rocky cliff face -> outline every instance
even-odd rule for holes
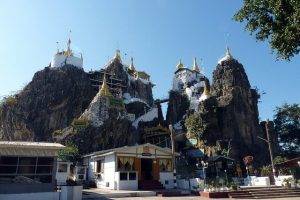
[[[261,134],[261,130],[259,124],[258,113],[258,109],[257,105],[259,96],[255,89],[251,89],[247,76],[243,67],[236,59],[230,59],[222,62],[217,65],[216,69],[213,73],[212,94],[217,97],[218,105],[218,116],[219,126],[222,133],[222,140],[231,140],[232,148],[230,154],[230,156],[238,160],[247,155],[259,156],[262,144],[257,137],[257,136]]]
[[[13,97],[13,103],[4,102],[1,108],[0,126],[1,132],[1,138],[5,140],[30,140],[43,141],[52,139],[51,133],[56,130],[69,126],[73,119],[81,115],[81,114],[88,106],[95,93],[91,86],[89,78],[83,70],[70,66],[65,66],[62,68],[51,68],[47,67],[43,70],[36,73],[30,83],[18,94]]]
[[[150,81],[147,81],[139,78],[135,78],[127,73],[127,66],[123,64],[118,60],[112,60],[108,65],[106,69],[107,73],[112,74],[117,78],[123,80],[124,83],[127,87],[123,89],[123,94],[129,94],[131,98],[137,98],[147,103],[150,107],[153,105],[152,84]]]
[[[184,115],[186,115],[189,109],[190,104],[187,96],[176,91],[171,90],[169,93],[169,100],[168,105],[166,118],[167,124],[175,124],[183,119]]]
[[[79,118],[74,120],[72,124],[68,127],[62,130],[58,131],[54,134],[55,140],[64,144],[66,144],[70,141],[77,146],[81,154],[85,154],[94,151],[98,151],[100,150],[135,144],[139,140],[136,130],[132,126],[131,122],[126,117],[126,111],[121,107],[116,107],[111,104],[112,99],[109,97],[101,96],[100,97],[98,93],[90,105],[85,111]]]

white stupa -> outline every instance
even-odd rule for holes
[[[60,50],[58,49],[56,54],[54,55],[52,60],[51,63],[51,67],[59,67],[57,68],[67,65],[71,65],[75,67],[82,68],[83,68],[83,58],[81,53],[80,52],[77,56],[71,48],[71,40],[69,37],[67,44],[67,50],[58,51]]]
[[[208,81],[204,81],[204,90],[199,99],[199,102],[204,101],[210,97],[211,96],[210,93],[210,89],[209,82]]]
[[[226,52],[225,56],[218,61],[218,64],[220,64],[225,61],[232,60],[233,60],[233,56],[231,55],[229,47],[226,47]]]

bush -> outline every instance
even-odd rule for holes
[[[13,106],[17,104],[17,99],[13,96],[9,96],[4,98],[4,103],[8,106]]]
[[[263,166],[260,170],[260,172],[261,176],[272,176],[272,168],[269,164],[268,166]]]

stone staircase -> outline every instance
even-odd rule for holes
[[[159,181],[155,180],[142,180],[144,181],[139,181],[138,186],[140,190],[160,190],[165,188],[163,186]]]
[[[243,188],[236,191],[230,192],[229,193],[229,198],[242,199],[265,199],[280,198],[299,197],[300,199],[300,189],[289,189],[281,187],[257,187],[253,188]]]

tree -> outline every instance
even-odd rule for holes
[[[295,104],[289,105],[290,104],[285,104],[281,107],[277,107],[275,111],[276,111],[274,118],[275,132],[278,134],[279,138],[279,142],[281,146],[283,151],[286,155],[293,156],[298,154],[299,156],[300,148],[300,108],[299,104]]]
[[[200,139],[203,139],[203,133],[206,127],[206,126],[203,122],[200,114],[198,113],[193,113],[195,114],[191,114],[185,121],[185,125],[187,128],[188,132],[191,136],[196,137]]]
[[[300,49],[300,0],[245,0],[243,6],[234,16],[234,20],[241,22],[246,22],[245,29],[249,31],[251,35],[255,34],[256,39],[259,41],[268,41],[270,45],[272,50],[277,52],[277,58],[289,60],[294,56],[299,53]]]
[[[76,162],[80,157],[79,151],[77,146],[70,142],[66,144],[66,147],[58,152],[58,158],[62,160],[63,161],[67,161]]]

